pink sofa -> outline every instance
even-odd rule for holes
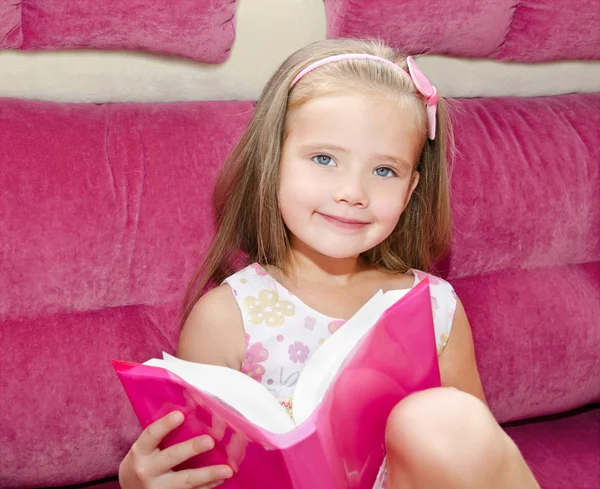
[[[5,98],[0,95],[0,489],[68,486],[119,489],[115,478],[119,463],[139,433],[139,425],[109,361],[113,359],[140,361],[175,350],[178,336],[177,315],[186,284],[212,235],[211,193],[217,169],[252,115],[253,102],[216,102],[76,104]],[[458,152],[452,174],[454,238],[450,255],[439,265],[439,273],[454,284],[471,321],[483,385],[493,412],[521,448],[544,489],[597,489],[600,476],[600,93],[518,99],[499,98],[455,100],[452,106]],[[492,2],[423,2],[419,0],[325,0],[327,37],[378,36],[404,50],[528,62],[600,58],[600,0],[565,5],[564,0],[499,0]],[[217,64],[229,57],[234,39],[235,0],[179,1],[170,9],[140,0],[125,8],[121,2],[77,2],[77,8],[59,1],[0,2],[0,49],[41,50],[94,48],[156,51]],[[262,67],[261,53],[249,61],[252,71]]]
[[[119,463],[140,429],[110,363],[111,359],[143,360],[175,349],[178,332],[175,317],[186,284],[211,234],[210,198],[216,170],[251,116],[253,102],[201,102],[150,104],[63,104],[0,98],[0,325],[2,333],[0,431],[0,487],[7,489],[82,484],[116,489],[115,476]],[[453,102],[458,151],[452,177],[454,228],[452,252],[440,266],[441,273],[452,282],[463,301],[472,324],[483,385],[493,411],[519,445],[545,489],[592,489],[600,479],[600,354],[600,171],[598,145],[600,138],[600,94],[583,94],[531,99],[480,99]]]

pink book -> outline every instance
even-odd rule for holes
[[[440,385],[429,284],[426,278],[412,289],[379,292],[313,353],[299,377],[293,400],[293,418],[263,386],[243,373],[228,368],[187,362],[165,354],[163,359],[153,359],[143,364],[112,361],[143,429],[172,410],[179,410],[185,414],[185,422],[164,438],[161,449],[206,433],[216,440],[215,448],[180,465],[178,469],[228,463],[235,475],[219,487],[226,489],[271,488],[288,489],[372,489],[385,455],[384,437],[387,418],[393,407],[410,393]]]

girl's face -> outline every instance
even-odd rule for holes
[[[346,258],[355,257],[381,243],[394,229],[418,182],[419,174],[414,169],[422,147],[424,135],[418,128],[414,118],[409,111],[388,99],[354,93],[338,93],[316,97],[307,102],[288,117],[287,134],[281,152],[279,203],[284,222],[290,231],[292,248],[315,252],[333,258]]]

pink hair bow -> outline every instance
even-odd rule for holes
[[[410,75],[416,88],[423,96],[426,99],[427,105],[426,109],[428,118],[428,138],[431,140],[435,139],[436,131],[436,121],[437,105],[439,98],[437,90],[422,72],[412,57],[408,55],[407,59],[407,63]]]

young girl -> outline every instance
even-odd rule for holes
[[[402,57],[381,43],[352,40],[329,40],[307,46],[289,57],[270,79],[259,100],[252,121],[222,169],[215,191],[216,235],[190,287],[184,313],[178,356],[184,359],[238,369],[265,385],[288,409],[300,371],[312,353],[379,290],[412,288],[447,250],[450,242],[449,196],[445,157],[449,131],[444,103],[411,58]],[[539,487],[514,443],[502,430],[487,407],[476,366],[471,331],[462,306],[448,283],[430,275],[432,304],[443,387],[412,394],[398,404],[387,419],[386,438],[387,459],[374,486],[398,489],[522,489]],[[228,466],[172,471],[178,464],[213,447],[215,441],[204,435],[161,451],[158,446],[164,436],[182,422],[183,416],[177,411],[155,422],[142,433],[120,465],[120,482],[123,489],[213,488],[234,475]],[[247,256],[246,266],[234,273],[239,250]]]

